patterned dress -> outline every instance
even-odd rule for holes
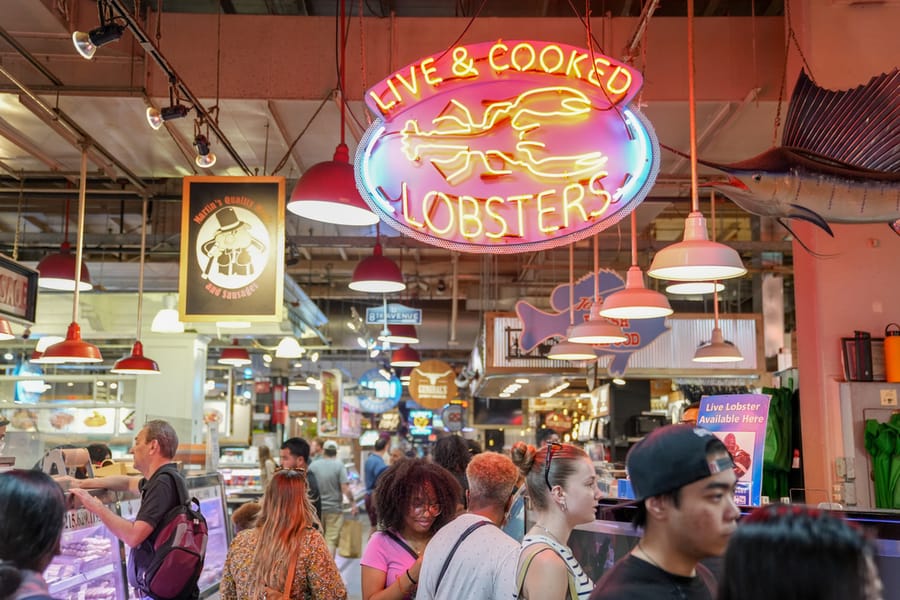
[[[529,535],[524,538],[522,542],[522,549],[524,554],[525,549],[534,544],[540,544],[548,546],[561,557],[566,564],[569,574],[570,579],[574,580],[577,598],[569,598],[569,600],[586,600],[590,595],[593,590],[593,583],[590,579],[584,572],[569,547],[561,544],[557,541],[547,536],[538,534],[539,535]]]
[[[291,594],[291,600],[345,600],[348,593],[322,535],[315,529],[309,526],[294,543],[299,552]],[[238,534],[230,546],[224,567],[223,576],[220,588],[220,596],[222,600],[250,600],[258,597],[258,591],[252,587],[253,578],[252,563],[257,546],[261,543],[259,536],[259,529],[254,528]]]

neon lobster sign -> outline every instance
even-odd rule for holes
[[[355,166],[358,186],[369,205],[399,231],[427,243],[464,252],[516,253],[560,246],[585,238],[618,222],[640,203],[653,185],[658,169],[658,145],[651,126],[639,112],[626,106],[641,88],[642,76],[630,67],[601,54],[561,44],[535,41],[500,41],[459,47],[408,65],[372,87],[364,99],[376,118],[358,147]]]

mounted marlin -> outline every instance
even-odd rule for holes
[[[833,91],[818,87],[802,71],[790,101],[781,145],[748,160],[727,164],[699,161],[703,164],[725,172],[729,175],[728,181],[712,183],[741,208],[756,215],[774,217],[790,232],[786,219],[799,219],[811,222],[833,236],[829,223],[862,223],[885,222],[900,236],[900,71],[896,68],[891,72],[874,77],[867,83],[851,90]]]

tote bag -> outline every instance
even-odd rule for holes
[[[357,558],[361,557],[362,545],[362,523],[358,519],[352,518],[344,520],[339,537],[338,554],[345,558]]]

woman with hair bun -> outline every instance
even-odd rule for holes
[[[519,598],[530,600],[575,600],[588,598],[594,585],[584,572],[566,543],[575,525],[592,522],[601,496],[594,467],[584,450],[568,444],[549,443],[539,449],[518,441],[512,448],[511,457],[526,479],[526,489],[535,523],[523,539],[517,574]]]
[[[59,552],[65,509],[64,497],[58,484],[49,476],[42,472],[29,470],[11,470],[0,475],[0,600],[51,600],[46,583],[41,574]]]
[[[826,512],[801,505],[772,504],[759,508],[742,521],[731,537],[726,551],[718,598],[722,600],[754,600],[758,598],[802,600],[882,600],[883,588],[875,565],[873,545],[858,527]]]

